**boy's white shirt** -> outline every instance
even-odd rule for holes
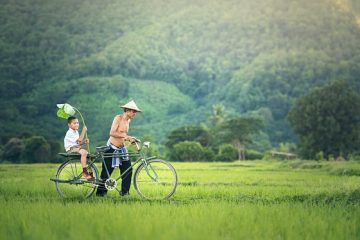
[[[76,130],[74,130],[70,128],[69,129],[66,134],[64,140],[64,146],[66,151],[69,151],[71,147],[80,145],[76,142],[80,137],[79,134],[80,133]]]

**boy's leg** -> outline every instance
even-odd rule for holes
[[[100,175],[101,181],[102,183],[98,186],[96,194],[98,196],[104,196],[107,192],[107,190],[104,185],[105,182],[109,177],[106,171],[105,166],[103,161],[102,166],[102,170]],[[105,157],[104,160],[110,176],[111,176],[112,173],[114,168],[112,168],[112,157]],[[114,150],[110,148],[109,150],[104,153],[113,153],[114,151]]]
[[[121,195],[124,195],[129,194],[129,190],[131,185],[132,171],[132,169],[130,169],[122,178],[122,186]],[[129,159],[128,161],[122,161],[122,165],[118,166],[120,167],[120,172],[121,174],[127,170],[127,169],[131,167],[131,163]]]
[[[80,149],[79,152],[80,156],[81,154],[81,160],[80,158],[81,164],[83,169],[86,168],[87,156],[88,152],[84,149]]]
[[[87,169],[87,158],[88,152],[84,149],[80,149],[79,152],[80,156],[81,154],[81,159],[80,159],[83,171],[82,174],[84,178],[88,180],[92,180],[94,179],[92,175],[91,176]]]

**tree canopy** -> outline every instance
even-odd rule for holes
[[[299,99],[292,108],[289,114],[289,120],[295,131],[299,135],[300,141],[300,147],[302,155],[307,158],[314,158],[317,153],[322,152],[327,159],[331,154],[334,158],[340,156],[346,157],[350,154],[360,150],[360,95],[355,92],[347,82],[343,81],[335,81],[330,84],[312,91],[307,95]]]

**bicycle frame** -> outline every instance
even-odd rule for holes
[[[141,161],[145,164],[145,169],[148,175],[154,180],[156,180],[157,176],[156,172],[153,170],[151,166],[150,167],[153,172],[156,176],[156,178],[152,177],[150,174],[148,167],[147,161],[151,160],[156,158],[156,156],[146,157],[142,150],[142,149],[137,142],[135,142],[138,151],[136,152],[120,153],[108,153],[100,152],[95,155],[91,156],[90,157],[90,164],[94,164],[100,157],[103,166],[105,169],[107,174],[107,178],[110,178],[109,170],[108,169],[105,162],[105,158],[111,158],[116,157],[120,158],[127,157],[131,158],[132,157],[138,157],[138,159],[134,162],[132,163],[129,158],[129,160],[131,164],[131,166],[123,172],[120,176],[115,179],[115,182],[119,180],[124,176],[132,169],[133,169],[135,165]]]
[[[80,154],[75,154],[59,153],[67,159],[61,164],[58,169],[55,178],[50,178],[50,180],[55,182],[58,193],[63,197],[75,196],[72,191],[76,191],[80,190],[79,194],[86,197],[90,197],[94,192],[96,188],[105,188],[108,190],[116,190],[121,193],[117,185],[118,181],[122,178],[126,177],[134,168],[134,186],[139,195],[148,199],[157,199],[156,197],[163,199],[168,199],[175,191],[178,179],[174,167],[168,162],[153,156],[148,157],[142,147],[149,147],[149,143],[145,143],[140,146],[136,141],[137,150],[125,153],[113,152],[109,153],[109,147],[98,147],[96,153],[88,154],[88,168],[94,172],[95,180],[89,181],[82,179],[82,173],[76,169],[79,162]],[[110,169],[108,157],[112,159],[114,157],[124,158],[123,157],[135,158],[135,161],[130,161],[129,166],[121,172],[119,177],[111,178],[110,173],[114,169]],[[95,164],[100,162],[101,158],[103,178],[100,178],[98,168]],[[147,186],[155,187],[163,190],[152,192]],[[88,191],[82,191],[86,187],[92,188]],[[74,188],[65,184],[76,185]],[[154,192],[157,196],[153,195]],[[146,180],[144,182],[144,176]]]

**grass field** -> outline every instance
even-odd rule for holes
[[[155,239],[309,239],[360,239],[360,162],[271,161],[244,161],[228,163],[173,163],[179,175],[179,185],[173,198],[169,201],[146,201],[139,198],[132,187],[130,196],[121,198],[113,191],[104,198],[93,197],[86,200],[63,200],[58,196],[53,182],[48,180],[54,175],[58,165],[54,164],[11,165],[7,164],[0,165],[0,239]]]

